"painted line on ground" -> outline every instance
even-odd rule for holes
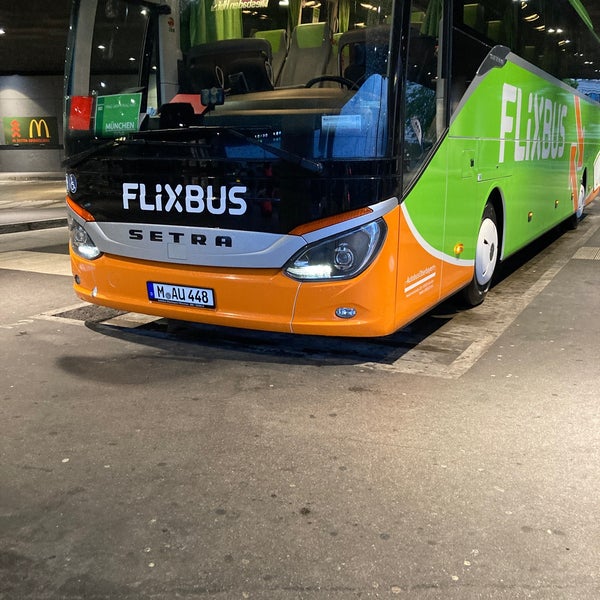
[[[43,274],[68,276],[72,278],[72,273],[70,259],[68,255],[21,250],[4,252],[0,254],[0,269],[13,270]]]

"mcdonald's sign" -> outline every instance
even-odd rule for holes
[[[46,120],[42,118],[38,119],[32,118],[29,125],[29,139],[50,139],[50,135],[48,126]],[[34,132],[37,134],[34,137]],[[42,135],[43,132],[46,135]]]
[[[36,116],[34,117],[3,117],[2,121],[4,133],[4,143],[7,145],[45,145],[57,146],[59,143],[57,118],[52,116]]]

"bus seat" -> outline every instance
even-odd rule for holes
[[[425,20],[425,12],[423,11],[412,11],[411,16],[411,25],[416,26],[414,27],[420,28],[423,24]]]
[[[339,59],[339,69],[340,75],[353,82],[358,83],[363,80],[366,72],[366,34],[364,29],[354,29],[343,33],[339,41],[338,57]]]
[[[272,58],[273,84],[276,85],[288,51],[288,40],[287,31],[283,29],[274,30],[256,31],[253,37],[267,40],[271,44]]]
[[[483,6],[477,3],[465,4],[463,11],[463,20],[464,24],[478,31],[483,32],[484,30],[484,11]]]
[[[217,78],[216,64],[207,51],[204,44],[197,46],[191,47],[184,55],[183,67],[179,77],[181,84],[180,93],[199,93],[201,89],[207,89],[213,87],[220,87],[220,83]]]
[[[535,64],[536,60],[536,47],[532,45],[526,45],[521,53],[524,59],[530,62]]]
[[[185,83],[181,92],[198,93],[203,89],[214,87],[222,87],[234,93],[261,91],[273,89],[271,65],[271,46],[267,40],[256,38],[225,40],[203,44],[190,48],[184,56],[185,66]]]
[[[300,24],[293,30],[288,55],[283,66],[279,82],[281,86],[303,85],[313,78],[324,74],[328,63],[331,50],[331,45],[326,34],[325,22]]]
[[[374,73],[385,74],[387,70],[387,57],[389,42],[390,27],[385,25],[364,29],[356,29],[345,32],[340,38],[339,47],[340,72],[342,76],[356,83],[361,83],[365,78]]]
[[[496,42],[502,41],[503,35],[503,22],[500,20],[492,20],[487,22],[487,37],[492,40]]]
[[[339,68],[340,62],[339,52],[340,48],[340,40],[343,34],[344,33],[335,33],[332,37],[331,46],[332,44],[327,71],[328,74],[341,75],[340,66]]]

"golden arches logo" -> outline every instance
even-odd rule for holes
[[[29,129],[29,138],[43,138],[50,139],[50,134],[48,126],[46,120],[42,118],[40,119],[34,119],[36,118],[30,120]],[[42,129],[44,130],[45,136],[42,136]],[[33,135],[34,131],[35,127],[36,136]]]

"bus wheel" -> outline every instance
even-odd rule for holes
[[[499,249],[499,238],[497,225],[496,214],[492,204],[487,203],[482,216],[476,246],[474,273],[472,281],[463,291],[463,299],[470,306],[476,306],[482,303],[491,285],[491,281],[498,261]]]

